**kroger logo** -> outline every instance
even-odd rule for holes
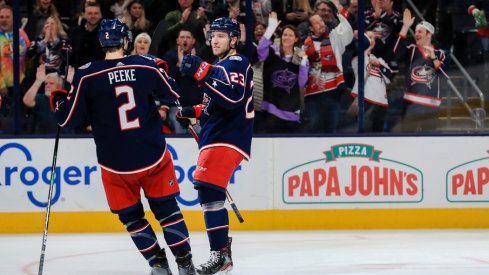
[[[34,166],[27,165],[23,166],[4,166],[3,176],[0,180],[0,185],[7,186],[11,186],[20,182],[25,186],[33,186],[40,182],[49,185],[50,183],[51,171],[52,167],[48,166],[40,169]],[[62,182],[69,185],[77,185],[81,183],[85,185],[90,185],[90,175],[98,170],[96,166],[82,166],[84,167],[70,166],[65,167],[61,166],[56,166],[55,171],[55,176],[53,184],[53,191],[52,204],[55,204],[59,199],[61,195],[61,184]],[[9,143],[0,147],[0,158],[6,151],[13,150],[19,152],[25,159],[28,164],[34,161],[29,150],[24,146],[18,143]],[[27,191],[27,197],[35,206],[42,207],[47,207],[47,198],[44,200],[37,198],[32,191]]]
[[[38,184],[44,184],[49,187],[51,176],[51,166],[39,167],[28,148],[21,144],[17,143],[7,143],[0,147],[0,160],[8,153],[18,156],[19,162],[10,166],[5,160],[6,165],[0,168],[0,187],[4,187],[17,186],[21,184],[26,187],[32,187]],[[77,186],[89,186],[100,181],[100,175],[95,175],[98,171],[98,166],[94,165],[88,165],[64,166],[56,166],[55,171],[56,176],[53,183],[53,190],[52,205],[59,201],[62,191],[62,185]],[[167,144],[167,147],[171,154],[174,161],[175,171],[179,184],[186,182],[190,185],[193,180],[193,175],[196,166],[193,165],[188,168],[178,165],[179,156],[176,151],[171,145]],[[197,191],[193,192],[181,192],[177,199],[179,203],[188,206],[192,206],[198,204]],[[38,207],[47,207],[47,198],[41,198],[30,189],[26,193],[29,200],[32,204]],[[230,180],[230,184],[235,184],[235,173],[242,169],[239,165],[234,172]],[[189,194],[195,195],[189,199],[182,197]],[[25,165],[21,162],[25,159]]]

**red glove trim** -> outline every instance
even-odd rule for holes
[[[57,89],[59,90],[53,90],[50,95],[50,108],[54,113],[57,106],[57,102],[62,98],[59,97],[66,97],[68,93],[67,91],[62,89]]]
[[[199,66],[199,67],[194,75],[194,78],[199,82],[206,78],[207,75],[212,67],[212,65],[204,61],[202,61]]]
[[[155,58],[156,65],[161,68],[165,70],[166,73],[168,73],[168,69],[169,69],[167,62],[164,60],[159,58]]]
[[[203,104],[197,104],[199,105],[194,105],[193,107],[195,112],[195,116],[196,118],[200,118],[201,115],[203,110],[205,107],[205,105]]]

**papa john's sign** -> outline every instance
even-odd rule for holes
[[[285,204],[317,204],[340,203],[417,203],[423,201],[423,174],[420,170],[413,166],[399,161],[381,157],[382,151],[376,150],[373,145],[353,143],[339,144],[333,146],[328,150],[321,152],[322,158],[312,160],[295,166],[285,171],[282,176],[282,199]]]
[[[446,188],[447,200],[450,202],[489,202],[489,157],[479,158],[456,166],[449,170],[446,174]]]

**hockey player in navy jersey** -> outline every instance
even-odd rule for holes
[[[145,56],[135,55],[124,57],[124,53],[131,43],[131,36],[126,24],[118,20],[103,20],[99,32],[99,40],[106,53],[105,60],[92,62],[80,67],[76,72],[69,92],[60,89],[51,93],[52,108],[56,110],[56,117],[60,127],[75,127],[89,118],[91,124],[96,145],[98,161],[101,167],[102,179],[109,207],[113,213],[117,214],[140,252],[152,267],[151,274],[171,274],[164,249],[160,247],[153,229],[144,216],[144,210],[140,198],[140,191],[142,187],[152,212],[163,228],[164,239],[175,256],[180,274],[195,274],[187,227],[175,197],[180,193],[172,159],[161,130],[161,120],[154,100],[169,103],[179,98],[173,80],[168,77],[165,71],[157,66],[155,59]]]
[[[234,19],[224,17],[214,20],[210,27],[210,36],[213,53],[219,59],[212,65],[203,61],[200,57],[192,55],[186,55],[182,61],[180,69],[183,75],[193,76],[199,83],[204,93],[203,103],[196,106],[188,106],[177,112],[177,116],[183,124],[188,123],[188,118],[193,117],[199,118],[201,129],[199,136],[199,147],[200,151],[194,176],[194,183],[204,214],[205,224],[210,244],[210,259],[196,268],[199,274],[215,274],[219,272],[229,272],[233,267],[231,252],[231,239],[228,235],[229,227],[228,213],[224,205],[226,197],[226,189],[233,172],[243,159],[249,160],[253,128],[254,111],[253,106],[253,73],[250,63],[244,56],[237,54],[236,46],[240,37],[240,30],[239,23]]]

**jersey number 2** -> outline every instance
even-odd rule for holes
[[[122,94],[126,94],[127,98],[127,102],[118,107],[118,111],[120,127],[122,131],[136,128],[140,128],[139,118],[134,119],[130,121],[127,115],[128,111],[133,110],[136,106],[134,95],[133,88],[129,86],[119,86],[115,88],[116,97],[118,97]]]

